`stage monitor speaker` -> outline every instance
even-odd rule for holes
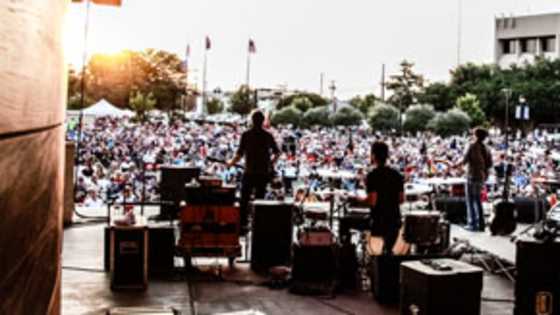
[[[531,239],[522,239],[517,242],[516,260],[517,278],[515,284],[515,302],[514,315],[560,315],[560,242],[548,242],[544,243]]]
[[[257,272],[268,272],[269,268],[274,266],[289,265],[291,260],[291,250],[293,234],[292,216],[294,204],[275,201],[261,200],[257,200],[252,203],[253,209],[251,256],[251,269]]]
[[[430,260],[431,266],[420,261],[404,262],[400,268],[400,315],[417,315],[421,314],[438,315],[480,315],[481,297],[483,282],[483,270],[461,261],[446,259]],[[437,268],[445,265],[449,270]]]
[[[296,294],[313,295],[329,295],[333,293],[337,281],[338,273],[338,262],[339,250],[336,244],[328,246],[308,246],[294,245],[293,250],[292,283],[289,291]]]
[[[161,175],[160,190],[161,200],[173,202],[173,204],[161,206],[160,217],[165,218],[170,218],[174,219],[177,217],[179,210],[179,205],[181,201],[186,200],[187,196],[186,195],[185,184],[199,177],[201,172],[200,168],[194,167],[172,166],[160,166]]]
[[[435,199],[435,203],[436,209],[444,213],[446,219],[450,222],[454,224],[466,224],[467,218],[467,212],[466,205],[464,197],[443,197]]]

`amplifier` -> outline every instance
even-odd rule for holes
[[[450,222],[454,224],[466,224],[467,218],[467,210],[465,201],[465,197],[443,197],[435,199],[435,205],[436,209],[444,213],[445,218]]]
[[[185,184],[186,200],[187,205],[234,205],[236,201],[236,187],[233,185],[224,185],[220,187],[209,186],[205,186],[197,184]]]
[[[401,264],[400,280],[401,288],[400,315],[416,315],[420,314],[441,315],[480,315],[481,297],[483,282],[483,269],[462,262],[450,259],[429,259],[430,265],[417,261],[405,262]],[[438,266],[447,266],[439,270]]]
[[[253,209],[253,213],[251,253],[251,269],[257,272],[268,272],[270,267],[285,265],[289,265],[291,261],[291,251],[293,232],[292,216],[294,207],[292,203],[281,202],[279,201],[256,200],[252,203]]]
[[[516,262],[517,276],[515,284],[515,300],[514,315],[560,315],[560,242],[541,242],[531,239],[520,239],[516,244],[517,249],[516,254]]]
[[[144,290],[147,288],[148,264],[148,230],[146,226],[131,226],[123,227],[111,226],[110,231],[110,263],[111,285],[111,290],[128,289],[133,289]]]
[[[335,242],[335,237],[332,232],[328,228],[324,227],[320,227],[316,228],[306,228],[298,234],[299,244],[303,246],[332,246]]]
[[[338,264],[338,248],[336,245],[328,246],[309,246],[293,245],[293,252],[292,279],[292,284],[290,288],[290,292],[298,294],[320,295],[331,294],[335,288],[337,276]]]
[[[160,191],[162,201],[169,201],[173,203],[169,205],[162,205],[160,215],[161,217],[170,218],[176,218],[179,208],[180,202],[186,200],[185,184],[190,182],[194,179],[198,179],[201,171],[200,168],[192,167],[168,166],[169,165],[160,167],[161,174]]]
[[[440,213],[435,211],[431,212],[425,211],[412,211],[404,214],[404,240],[409,243],[421,245],[427,245],[434,244],[438,238],[438,234],[439,222],[441,217]]]
[[[149,226],[148,257],[148,271],[150,276],[159,275],[167,275],[172,273],[174,269],[175,245],[175,231],[174,227],[167,224],[163,225]]]
[[[205,176],[201,176],[198,180],[201,186],[206,187],[222,187],[223,182],[221,178],[217,177]]]

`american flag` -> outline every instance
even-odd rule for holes
[[[206,36],[205,41],[205,46],[206,50],[210,50],[211,48],[211,41],[209,37],[210,36]]]
[[[249,39],[248,48],[249,53],[256,53],[256,47],[254,41],[251,39]]]

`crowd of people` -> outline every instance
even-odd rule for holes
[[[171,120],[166,116],[149,117],[145,122],[136,122],[129,118],[102,117],[89,124],[84,124],[78,138],[78,124],[68,124],[67,139],[77,142],[79,137],[76,197],[79,205],[91,207],[103,206],[110,200],[120,202],[159,201],[159,179],[158,166],[163,164],[198,166],[206,173],[218,176],[228,183],[236,183],[242,171],[237,166],[229,167],[218,161],[226,161],[234,155],[239,144],[241,134],[247,127],[242,124],[223,124],[175,119]],[[432,177],[464,177],[465,169],[456,166],[461,160],[470,140],[467,135],[443,138],[427,133],[403,136],[380,134],[363,127],[341,127],[298,129],[286,127],[268,127],[281,148],[282,153],[275,166],[279,178],[289,178],[293,181],[319,191],[327,180],[321,175],[326,172],[351,175],[341,176],[343,188],[352,191],[363,188],[362,176],[368,172],[371,143],[381,139],[390,146],[391,157],[388,163],[400,171],[409,183]],[[531,179],[538,178],[555,178],[558,173],[560,157],[554,143],[547,132],[536,130],[522,137],[519,132],[510,139],[510,154],[506,155],[503,135],[496,129],[491,129],[487,143],[491,149],[494,170],[488,182],[497,183],[504,175],[504,164],[511,164],[513,193],[520,195],[532,195],[535,188]]]

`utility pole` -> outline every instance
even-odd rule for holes
[[[381,99],[384,103],[385,99],[385,85],[386,87],[385,78],[385,64],[382,64],[381,84]]]
[[[331,92],[331,96],[333,107],[333,112],[336,112],[337,108],[337,106],[335,96],[336,87],[335,82],[336,81],[332,80],[330,85],[329,88]]]
[[[320,95],[323,96],[324,90],[324,74],[322,71],[320,74]]]

